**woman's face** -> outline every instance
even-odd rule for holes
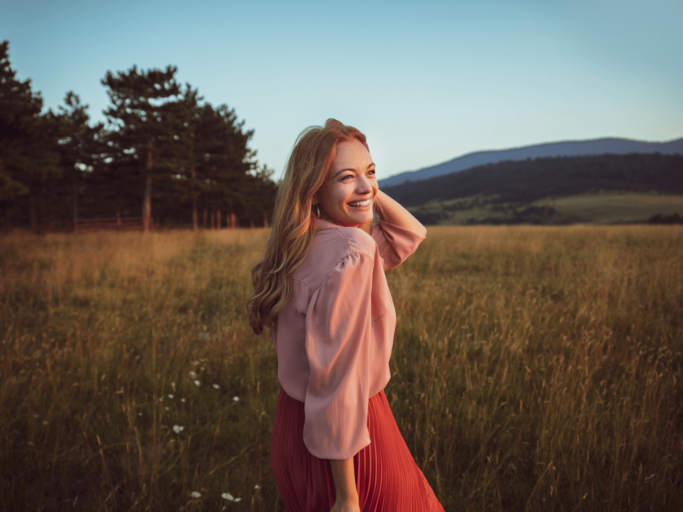
[[[373,219],[373,203],[378,190],[378,186],[375,174],[375,166],[368,151],[360,141],[354,140],[342,142],[337,145],[336,155],[323,185],[314,196],[313,204],[319,204],[321,217],[338,225],[356,227],[362,224],[370,223]]]

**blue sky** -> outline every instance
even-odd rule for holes
[[[34,89],[42,92],[46,107],[55,109],[71,89],[90,105],[91,116],[98,121],[109,101],[100,81],[107,71],[178,65],[178,80],[192,84],[212,104],[228,103],[255,133],[250,146],[258,151],[258,159],[280,174],[296,136],[304,128],[332,117],[365,131],[380,178],[436,164],[472,151],[507,148],[545,142],[615,136],[658,142],[683,137],[683,2],[676,0],[471,1],[467,2],[273,2],[119,0],[115,2],[94,0],[0,0],[0,39],[9,39],[11,64],[22,79],[31,78]]]

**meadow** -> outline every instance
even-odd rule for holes
[[[527,203],[509,203],[499,202],[496,196],[474,196],[440,201],[435,200],[408,209],[414,214],[429,219],[440,225],[493,224],[495,219],[505,220],[508,225],[516,223],[565,225],[578,223],[599,225],[647,223],[648,219],[657,214],[664,215],[683,214],[683,195],[648,193],[626,193],[618,191],[612,192],[591,193],[538,199]],[[515,212],[520,212],[528,208],[541,208],[545,210],[541,215],[515,220]]]
[[[430,227],[427,239],[404,265],[386,273],[397,311],[397,325],[387,397],[409,448],[447,511],[590,511],[683,510],[683,232],[682,226],[452,227]],[[54,510],[143,511],[284,510],[270,471],[270,436],[278,389],[277,364],[269,335],[255,336],[247,325],[244,302],[250,290],[249,271],[262,252],[267,229],[64,235],[7,234],[0,237],[0,468],[0,509],[10,511]]]

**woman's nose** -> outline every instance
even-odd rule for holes
[[[369,192],[372,190],[372,186],[370,182],[367,177],[364,176],[360,176],[360,178],[356,180],[357,188],[356,193],[360,194]]]

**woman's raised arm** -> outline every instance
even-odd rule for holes
[[[378,190],[375,200],[379,207],[377,211],[380,217],[379,223],[366,224],[364,228],[370,234],[377,244],[384,263],[383,268],[387,270],[397,267],[414,252],[426,236],[426,229],[415,217],[396,201],[383,192]]]

